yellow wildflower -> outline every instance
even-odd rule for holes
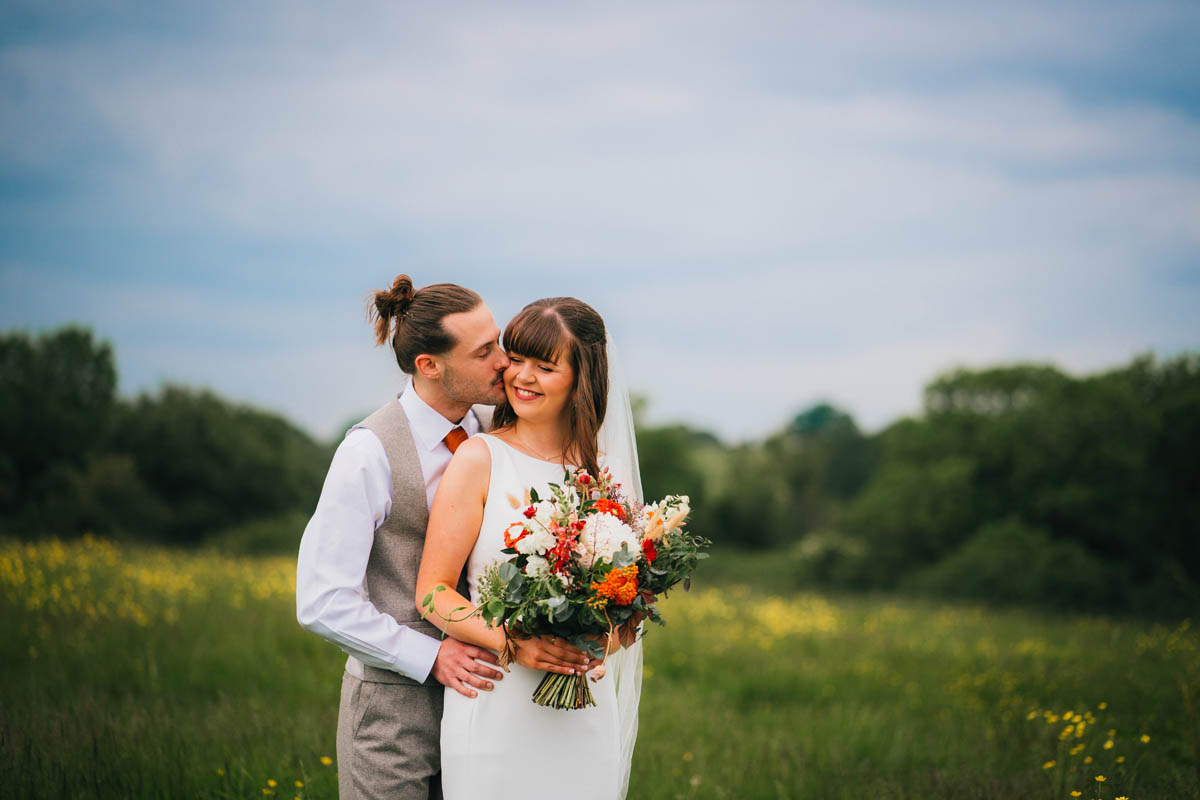
[[[1120,764],[1125,762],[1124,761],[1126,760],[1124,756],[1118,756],[1116,759],[1116,763]]]
[[[690,762],[694,759],[694,754],[690,752],[685,752],[682,756],[682,760]]]
[[[1106,750],[1114,748],[1114,742],[1112,739],[1108,739],[1103,746]]]
[[[1107,780],[1105,776],[1101,775],[1097,775],[1095,778],[1096,782],[1102,783],[1106,781]]]
[[[1107,706],[1107,702],[1100,702],[1098,705],[1098,709],[1101,710],[1106,710]]]
[[[1140,741],[1145,744],[1145,743],[1149,743],[1151,737],[1147,734],[1142,734],[1140,738]]]
[[[1080,797],[1082,793],[1081,791],[1077,790],[1073,790],[1070,794],[1071,797]]]
[[[1094,761],[1092,756],[1086,756],[1084,760],[1085,765],[1086,764],[1090,764]]]
[[[1056,766],[1056,761],[1052,760],[1044,763],[1042,768],[1045,770],[1051,769]]]
[[[303,788],[304,784],[302,781],[296,779],[295,784],[296,788]]]
[[[276,781],[273,779],[268,779],[267,784],[269,787],[274,788],[278,785]]]
[[[321,756],[319,760],[322,765],[328,766],[333,763],[331,758],[327,756]]]

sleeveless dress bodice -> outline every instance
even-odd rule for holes
[[[619,797],[622,768],[616,694],[611,676],[589,684],[598,705],[578,710],[547,709],[532,702],[532,694],[545,673],[513,664],[493,690],[470,699],[447,687],[441,731],[442,784],[445,800],[474,800],[485,797],[557,800],[565,796],[578,800],[614,800]],[[471,603],[478,604],[478,580],[485,568],[497,559],[505,559],[503,533],[511,523],[522,520],[523,505],[514,509],[509,497],[522,498],[530,487],[548,496],[548,483],[563,483],[565,467],[525,455],[492,435],[480,434],[490,450],[491,472],[481,528],[466,565]]]

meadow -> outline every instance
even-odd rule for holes
[[[827,596],[793,589],[782,559],[718,554],[698,576],[695,590],[666,600],[667,627],[648,631],[640,732],[630,798],[683,798],[1200,798],[1200,637],[1189,620],[1162,623],[930,603],[891,597]],[[334,736],[343,653],[299,628],[294,619],[294,558],[229,557],[214,551],[162,550],[86,538],[70,542],[0,540],[0,795],[8,797],[335,798]]]

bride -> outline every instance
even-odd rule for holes
[[[503,376],[506,398],[496,409],[492,432],[471,438],[458,448],[442,479],[432,506],[416,588],[417,605],[433,590],[436,613],[428,617],[451,637],[499,652],[504,647],[504,631],[490,628],[477,616],[463,619],[478,599],[478,578],[488,564],[503,557],[503,531],[522,514],[514,505],[531,486],[542,493],[549,483],[562,483],[565,468],[583,467],[593,474],[607,464],[629,495],[640,492],[627,394],[613,392],[619,404],[610,409],[609,356],[604,322],[594,308],[574,298],[546,298],[527,305],[507,326],[502,340],[511,362]],[[562,641],[526,646],[517,638],[516,662],[505,679],[473,699],[446,691],[441,733],[442,789],[446,800],[503,797],[615,800],[625,795],[635,726],[641,650],[631,630],[610,635],[609,652],[631,648],[607,659],[607,674],[592,684],[596,706],[575,710],[550,709],[533,703],[531,695],[547,669],[571,674],[569,669],[539,661],[539,653],[554,645],[582,654]],[[465,565],[469,599],[454,591]],[[607,415],[603,439],[611,451],[600,453],[601,427]],[[580,672],[597,666],[598,661],[578,665]]]

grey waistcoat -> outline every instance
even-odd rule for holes
[[[435,638],[442,639],[442,631],[428,621],[422,620],[414,604],[415,587],[428,521],[428,511],[424,477],[411,430],[403,406],[393,400],[355,426],[369,429],[378,437],[383,446],[392,476],[392,502],[388,516],[376,531],[365,574],[365,586],[368,598],[378,610],[393,617],[400,624]],[[347,670],[362,675],[365,681],[383,683],[416,685],[416,681],[393,671],[357,663],[353,666],[348,662]],[[491,408],[476,406],[475,411],[483,429],[487,431],[491,418]],[[431,675],[424,685],[437,685]],[[349,662],[358,662],[352,655]]]

